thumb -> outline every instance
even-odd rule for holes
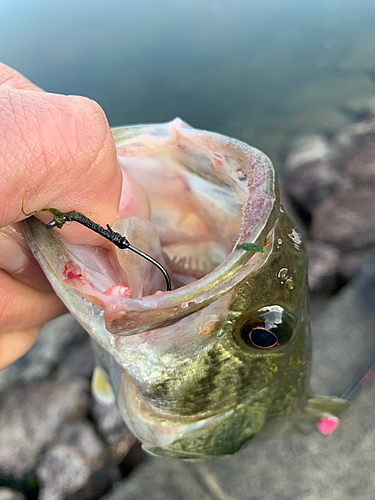
[[[84,213],[101,225],[111,223],[119,214],[120,197],[123,197],[121,215],[126,217],[126,211],[136,216],[138,211],[143,212],[147,203],[145,195],[136,182],[121,169],[117,160],[115,146],[105,114],[97,103],[84,97],[59,95],[42,92],[37,88],[33,90],[30,82],[27,90],[9,87],[9,83],[0,86],[0,190],[2,202],[0,208],[0,228],[26,218],[21,210],[23,202],[25,213],[46,208],[54,207],[63,212],[76,210]],[[102,238],[83,228],[73,224],[64,230],[64,237],[73,241],[91,244],[103,244]],[[17,86],[22,87],[22,75],[18,75]],[[41,219],[51,220],[51,215],[40,214]]]

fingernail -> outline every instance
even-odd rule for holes
[[[137,182],[122,168],[122,188],[119,209],[120,218],[123,218],[133,216],[149,220],[151,212],[149,199],[146,193],[139,183]]]
[[[16,240],[6,234],[0,232],[0,268],[4,270],[9,273],[14,274],[18,273],[24,270],[28,259],[22,248]]]

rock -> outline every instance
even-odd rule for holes
[[[25,496],[19,492],[16,491],[9,488],[4,487],[0,487],[0,500],[26,500]]]
[[[287,173],[291,173],[296,169],[315,162],[328,162],[330,159],[332,154],[330,146],[323,136],[319,135],[312,135],[298,138],[293,144],[286,160],[285,165]]]
[[[349,280],[356,276],[360,272],[362,267],[366,264],[372,262],[375,258],[375,247],[365,250],[358,250],[350,252],[343,254],[339,266],[339,275],[345,280]]]
[[[56,376],[56,380],[69,380],[81,377],[89,379],[92,375],[95,365],[95,359],[89,335],[87,334],[86,341],[69,352],[69,356],[66,356],[62,361],[57,371]]]
[[[322,242],[309,240],[307,242],[308,264],[308,281],[310,292],[322,292],[327,294],[331,292],[337,284],[338,272],[340,257],[340,253],[334,246],[323,243]]]
[[[332,196],[338,189],[343,187],[344,183],[342,177],[332,166],[328,161],[318,161],[307,163],[295,168],[287,177],[287,189],[289,194],[298,206],[302,208],[307,213],[311,214],[315,208],[319,205],[326,199]]]
[[[206,500],[221,499],[230,500],[232,497],[222,496],[217,496],[213,497],[210,492],[193,471],[181,461],[161,459],[149,459],[148,463],[139,467],[135,470],[130,478],[116,485],[113,490],[100,500],[103,500],[168,500]]]
[[[91,424],[87,422],[79,422],[64,426],[58,440],[44,455],[36,471],[40,486],[40,500],[64,500],[67,496],[72,500],[88,500],[92,498],[96,498],[110,488],[114,482],[120,480],[120,472],[105,450],[104,444],[100,441]]]
[[[363,184],[375,184],[375,140],[374,143],[360,148],[355,148],[348,156],[347,161],[343,163],[345,174],[351,177],[356,185]]]
[[[338,193],[333,197],[322,203],[313,214],[311,232],[313,239],[319,240],[336,245],[341,251],[361,250],[375,246],[375,189],[363,187],[356,189],[349,189]]]
[[[42,330],[37,341],[30,351],[20,359],[0,372],[0,394],[5,391],[18,382],[23,383],[43,379],[50,375],[63,360],[69,358],[70,351],[75,349],[80,345],[88,342],[88,335],[71,314],[66,314],[48,323]]]
[[[358,185],[371,183],[375,185],[375,162],[374,158],[375,150],[375,120],[370,120],[350,125],[339,132],[334,139],[333,146],[336,152],[336,163],[338,167]]]
[[[47,451],[41,463],[37,469],[37,474],[40,481],[41,488],[39,498],[41,500],[63,500],[66,496],[74,493],[84,487],[90,476],[90,468],[85,462],[79,451],[66,445],[59,444],[54,446]]]
[[[334,297],[328,306],[311,324],[313,341],[312,376],[312,389],[318,393],[329,395],[341,395],[346,388],[358,375],[375,352],[375,303],[369,303],[369,297],[375,297],[375,266],[367,265],[368,269],[362,270],[358,277],[343,288]],[[372,274],[369,270],[374,270]]]
[[[332,146],[339,158],[345,159],[347,155],[356,149],[366,148],[375,144],[375,120],[371,120],[369,121],[365,121],[349,125],[338,132],[334,138]]]
[[[0,477],[18,480],[22,480],[27,473],[34,470],[38,456],[47,444],[55,440],[62,426],[69,422],[84,418],[87,414],[89,398],[89,381],[82,380],[57,383],[52,382],[32,383],[10,391],[2,397],[0,416]]]
[[[110,452],[116,462],[119,463],[124,458],[135,443],[136,439],[128,429],[124,421],[116,404],[106,406],[99,404],[93,397],[92,414],[94,422],[99,433],[107,445],[111,447]]]

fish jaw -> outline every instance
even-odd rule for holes
[[[143,449],[152,455],[186,459],[199,459],[211,456],[226,456],[234,454],[244,447],[259,431],[264,423],[265,413],[253,406],[253,412],[243,411],[244,405],[252,406],[253,401],[242,402],[242,408],[235,405],[230,408],[222,409],[215,413],[211,412],[185,417],[166,412],[154,407],[144,399],[140,393],[139,388],[128,374],[124,373],[118,400],[120,410],[131,431],[141,440]],[[257,395],[254,395],[252,399],[256,399]]]

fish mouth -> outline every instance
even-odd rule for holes
[[[35,240],[35,254],[43,253],[51,270],[52,284],[57,279],[78,290],[88,301],[102,307],[106,330],[117,335],[132,335],[160,328],[173,323],[207,306],[233,289],[238,282],[260,267],[271,252],[270,235],[277,221],[278,207],[277,181],[271,162],[263,153],[241,142],[217,134],[195,130],[177,119],[170,123],[156,125],[119,128],[112,130],[120,163],[142,186],[149,197],[152,210],[151,222],[139,219],[126,222],[127,226],[116,227],[112,224],[113,229],[127,237],[131,244],[150,254],[170,270],[175,285],[172,292],[165,292],[165,281],[158,268],[146,272],[129,257],[130,250],[121,250],[114,264],[103,249],[93,249],[97,254],[101,252],[108,265],[94,268],[92,272],[87,269],[88,248],[81,246],[83,255],[78,263],[75,258],[80,246],[60,243],[45,231],[32,231],[29,241]],[[266,246],[263,254],[236,248],[241,243],[252,243],[259,246]],[[103,275],[114,278],[101,284]],[[160,241],[161,251],[154,252]],[[86,279],[88,286],[81,284]]]

